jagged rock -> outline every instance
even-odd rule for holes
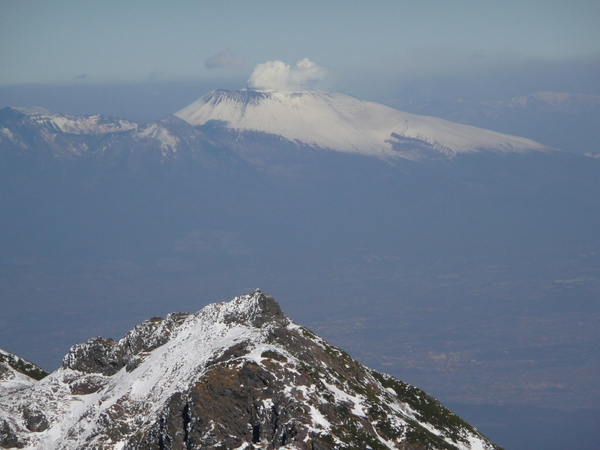
[[[104,339],[100,337],[91,338],[87,343],[74,345],[63,360],[63,367],[87,373],[97,373],[110,376],[116,373],[125,366],[130,371],[136,368],[143,359],[143,353],[151,351],[167,342],[173,327],[181,323],[189,314],[171,314],[165,319],[157,317],[148,320],[137,326],[118,342],[111,339]]]
[[[26,408],[23,413],[23,417],[25,421],[26,427],[29,430],[35,432],[40,432],[45,430],[49,428],[49,423],[46,417],[42,412],[35,408]]]
[[[0,400],[0,445],[42,449],[235,449],[290,449],[323,450],[351,448],[442,449],[498,449],[489,440],[422,391],[398,380],[365,367],[311,332],[288,319],[273,298],[257,290],[253,294],[237,297],[229,302],[210,305],[195,314],[171,314],[165,318],[153,318],[137,326],[118,341],[96,338],[72,348],[60,369],[31,387],[10,392]]]

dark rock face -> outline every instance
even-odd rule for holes
[[[24,410],[23,416],[27,429],[34,432],[40,432],[45,430],[49,428],[49,423],[46,417],[42,412],[37,409],[33,408],[29,408]]]
[[[13,430],[10,425],[6,420],[0,421],[0,448],[23,448],[25,443],[21,441]]]
[[[247,324],[253,327],[260,328],[267,324],[276,324],[283,327],[289,323],[289,319],[286,317],[278,303],[273,298],[257,289],[254,293],[256,300],[256,307],[249,311],[240,312],[235,311],[225,316],[225,323],[232,323]]]
[[[429,405],[429,416],[422,419],[440,426],[448,437],[458,444],[468,444],[463,430],[476,431],[425,393],[406,384],[364,368],[344,352],[333,347],[304,328],[291,329],[286,326],[289,322],[273,298],[256,291],[260,307],[249,316],[226,317],[228,321],[249,322],[257,328],[269,323],[278,325],[270,329],[268,343],[287,350],[283,352],[268,350],[261,353],[261,363],[245,359],[253,349],[251,343],[241,343],[228,349],[218,358],[212,361],[203,377],[184,393],[178,393],[171,398],[161,417],[149,433],[138,433],[131,442],[143,442],[142,447],[152,449],[222,449],[241,448],[248,443],[269,449],[286,448],[330,450],[342,448],[389,448],[382,443],[383,439],[401,449],[456,448],[412,420],[399,427],[392,417],[393,412],[383,398],[382,386],[403,395],[416,410],[423,401]],[[365,398],[369,406],[365,416],[357,416],[351,398]],[[318,417],[332,425],[333,434],[319,430],[314,421],[315,411]],[[349,400],[340,402],[331,392],[329,385],[349,393]],[[295,358],[290,359],[287,352]]]
[[[306,408],[297,401],[282,394],[284,387],[273,375],[263,370],[256,364],[247,364],[238,370],[233,370],[223,365],[218,365],[211,369],[202,383],[197,383],[187,395],[186,399],[178,398],[175,404],[186,420],[178,424],[186,426],[184,430],[185,443],[188,448],[211,448],[222,444],[226,448],[237,448],[246,442],[266,444],[270,449],[291,443],[296,440],[303,441],[308,433],[305,424],[310,422]],[[178,436],[176,421],[166,420],[168,435]]]
[[[112,375],[119,371],[123,366],[122,355],[114,348],[118,345],[113,339],[104,339],[100,337],[96,337],[89,340],[86,344],[75,346],[64,359],[63,366],[86,373],[100,373],[104,375]]]
[[[88,395],[97,392],[105,386],[106,380],[102,377],[91,374],[91,375],[73,380],[69,385],[70,390],[71,394],[76,395]]]

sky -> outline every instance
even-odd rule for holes
[[[306,57],[320,72],[311,87],[327,90],[341,90],[364,98],[377,100],[408,94],[434,97],[444,95],[521,95],[538,90],[576,91],[600,95],[600,3],[587,0],[561,1],[552,0],[492,1],[478,0],[360,1],[178,1],[174,2],[140,1],[18,1],[0,0],[0,89],[37,85],[64,86],[118,85],[141,83],[201,83],[244,88],[258,64],[281,63],[294,69]]]

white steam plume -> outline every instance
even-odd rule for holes
[[[236,54],[233,50],[224,50],[219,52],[211,57],[205,60],[205,66],[207,69],[230,68],[242,67],[245,63],[244,59],[240,56]]]
[[[277,60],[257,64],[247,82],[250,89],[259,90],[271,90],[287,92],[300,91],[315,89],[319,82],[325,78],[326,74],[326,70],[317,64],[311,61],[307,58],[302,58],[293,66]]]

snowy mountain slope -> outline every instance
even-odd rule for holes
[[[11,152],[18,154],[29,152],[38,157],[44,154],[50,155],[59,160],[71,160],[91,155],[99,157],[106,155],[114,157],[116,152],[122,155],[143,154],[158,155],[159,159],[170,158],[178,152],[188,154],[201,150],[201,133],[182,120],[174,116],[170,116],[150,124],[138,124],[122,119],[99,115],[89,116],[68,116],[52,113],[40,108],[4,108],[0,113],[0,147],[4,153]]]
[[[62,368],[37,383],[9,392],[0,399],[0,447],[16,446],[31,449],[238,448],[332,449],[337,448],[399,448],[490,449],[497,448],[478,432],[420,390],[360,365],[346,354],[287,318],[273,299],[257,290],[226,303],[209,305],[196,314],[170,314],[166,319],[154,318],[137,326],[118,342],[97,338],[73,347],[65,357]]]
[[[84,135],[109,133],[127,131],[137,128],[138,125],[128,120],[101,115],[73,116],[53,113],[42,108],[21,108],[17,107],[16,110],[28,116],[30,121],[49,128],[63,133]]]
[[[534,92],[526,95],[503,100],[496,100],[479,101],[461,98],[415,101],[399,99],[388,99],[390,106],[416,114],[438,117],[450,121],[528,138],[554,148],[581,154],[598,151],[600,140],[600,95],[557,92]]]
[[[0,374],[5,374],[9,372],[14,371],[27,377],[37,380],[42,379],[49,374],[36,365],[18,356],[4,350],[0,348]],[[0,377],[0,382],[5,378]]]
[[[202,151],[202,133],[192,127],[184,121],[174,116],[168,116],[156,122],[148,124],[140,124],[133,130],[123,133],[112,133],[91,151],[98,153],[109,153],[120,152],[126,154],[148,154],[155,155],[162,161],[174,158],[182,154],[190,155]]]
[[[458,124],[435,118],[405,113],[383,105],[358,99],[342,93],[304,92],[295,93],[243,90],[235,91],[217,90],[208,94],[179,111],[175,115],[196,126],[220,122],[230,129],[240,131],[252,131],[278,135],[288,140],[326,149],[382,157],[407,157],[414,160],[418,155],[413,151],[425,147],[434,152],[450,156],[460,153],[490,150],[505,152],[519,152],[548,149],[542,145],[530,140]]]
[[[26,388],[35,384],[35,380],[40,380],[49,374],[36,365],[18,356],[4,350],[0,348],[0,398],[10,392]]]
[[[32,363],[18,356],[4,350],[0,348],[0,399],[8,399],[20,396],[20,393],[28,391],[34,388],[37,380],[44,378],[47,374],[44,370]],[[31,416],[28,412],[24,410],[18,414],[8,408],[5,409],[0,405],[0,448],[7,448],[17,447],[19,444],[19,440],[11,431],[10,424],[18,421],[22,421],[31,428],[37,419]]]

